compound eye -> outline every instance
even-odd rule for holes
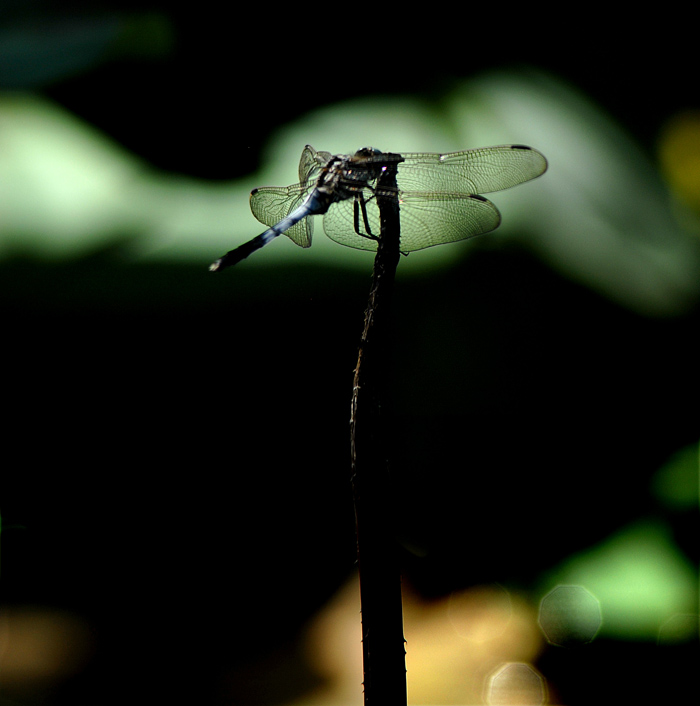
[[[369,157],[379,155],[383,153],[379,150],[372,147],[363,147],[362,149],[358,150],[355,154],[356,157]]]

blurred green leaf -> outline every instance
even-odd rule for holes
[[[693,613],[697,607],[697,577],[693,568],[675,546],[669,528],[657,521],[641,521],[625,528],[591,549],[572,556],[545,578],[547,585],[565,584],[582,586],[600,601],[602,616],[601,635],[621,639],[656,639],[662,625],[676,614]]]
[[[503,216],[503,225],[494,233],[472,241],[429,249],[402,260],[400,276],[444,266],[474,248],[487,248],[511,242],[535,252],[554,269],[640,314],[663,316],[682,313],[697,302],[700,286],[700,244],[677,223],[667,190],[656,169],[625,132],[582,95],[554,79],[537,73],[499,72],[461,83],[440,99],[388,97],[360,99],[319,109],[284,128],[270,140],[264,165],[257,175],[234,182],[211,184],[175,174],[158,172],[53,104],[34,96],[6,96],[0,99],[0,252],[20,248],[45,256],[73,257],[129,235],[138,235],[133,254],[164,259],[200,257],[203,264],[261,231],[248,209],[248,194],[254,186],[291,184],[297,179],[297,160],[305,143],[331,152],[348,152],[367,145],[395,151],[446,151],[503,143],[526,143],[542,151],[549,159],[549,171],[541,179],[493,197]],[[319,227],[313,248],[302,252],[284,237],[251,264],[281,260],[368,267],[371,256],[330,242]]]
[[[668,507],[678,510],[684,510],[697,507],[700,478],[700,456],[698,444],[691,444],[678,452],[659,470],[653,481],[653,492]]]

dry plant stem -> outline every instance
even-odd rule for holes
[[[382,195],[382,187],[396,187],[396,163],[386,168],[377,183],[377,198],[381,220],[381,231],[374,266],[373,279],[358,356],[353,389],[351,417],[351,442],[352,480],[355,508],[360,582],[365,706],[407,706],[406,675],[399,555],[395,524],[396,520],[395,495],[391,492],[387,437],[388,430],[386,388],[388,384],[388,353],[391,295],[399,257],[400,227],[397,195]]]

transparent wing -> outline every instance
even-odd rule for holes
[[[477,195],[458,193],[432,193],[401,193],[400,202],[401,252],[410,252],[441,244],[459,241],[494,230],[500,225],[501,216],[495,205],[486,199]],[[354,200],[350,199],[333,204],[324,216],[323,225],[326,236],[343,245],[364,250],[376,250],[377,244],[376,240],[366,236],[366,228],[360,211],[356,220]],[[371,233],[376,236],[380,233],[379,209],[374,199],[370,200],[371,192],[365,190],[367,220]],[[355,229],[356,221],[360,235]]]
[[[316,151],[311,145],[306,145],[302,153],[299,164],[300,183],[286,187],[262,187],[252,191],[250,197],[250,208],[255,218],[262,223],[270,227],[278,223],[296,208],[302,204],[314,186],[316,180],[322,169],[331,158],[331,153],[323,151]],[[294,242],[302,247],[309,247],[312,241],[313,229],[313,220],[307,217],[289,228],[285,234]]]
[[[401,153],[404,160],[398,167],[401,221],[401,251],[408,252],[464,239],[494,230],[500,224],[500,215],[496,207],[478,194],[503,190],[535,178],[547,170],[547,160],[538,150],[522,145],[504,145],[443,154],[433,153]],[[274,226],[303,203],[314,186],[321,171],[331,159],[330,152],[318,152],[308,144],[303,150],[299,165],[300,183],[287,187],[265,187],[252,191],[250,199],[251,210],[258,220],[268,226]],[[366,250],[376,250],[376,241],[367,235],[367,224],[372,235],[379,236],[379,211],[370,188],[363,190],[366,216],[356,210],[356,200],[349,198],[334,203],[324,217],[324,229],[328,237],[343,245]],[[313,219],[306,217],[285,232],[298,246],[307,247],[312,243]]]
[[[330,152],[322,151],[317,151],[310,145],[306,145],[302,153],[299,164],[299,182],[304,183],[316,180],[319,175],[321,170],[330,160],[332,156]]]
[[[261,187],[252,191],[250,197],[250,208],[255,218],[265,225],[270,227],[276,225],[292,211],[302,204],[312,189],[314,184],[294,184],[287,187]],[[290,227],[285,234],[296,244],[305,248],[311,246],[313,231],[313,220],[307,217]]]
[[[473,194],[488,193],[506,189],[527,181],[543,174],[547,168],[547,162],[544,156],[535,149],[520,145],[503,145],[443,154],[435,153],[401,153],[405,160],[398,168],[398,187],[405,192],[420,192],[462,194]]]

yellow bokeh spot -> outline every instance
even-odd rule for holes
[[[664,175],[675,194],[693,208],[700,209],[700,110],[690,110],[678,114],[671,118],[662,129],[659,140],[659,157]]]

